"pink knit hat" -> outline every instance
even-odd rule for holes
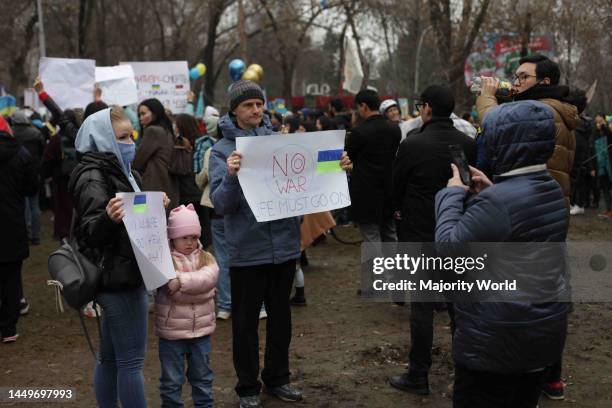
[[[200,237],[201,233],[201,228],[198,216],[192,204],[188,204],[187,206],[182,205],[173,209],[170,213],[168,221],[168,238],[171,239],[194,235]]]

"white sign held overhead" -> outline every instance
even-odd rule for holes
[[[130,65],[117,65],[119,66],[101,67],[96,67],[95,71],[95,75],[97,86],[102,90],[102,100],[109,105],[117,105],[124,106],[134,104],[138,102],[138,91],[133,70]]]
[[[42,57],[39,62],[39,73],[46,91],[62,109],[85,108],[89,103],[93,101],[93,94],[95,83],[95,60],[85,59],[50,58],[46,57]]]
[[[328,131],[265,136],[241,137],[236,139],[237,149],[242,155],[241,167],[238,173],[239,181],[247,201],[258,222],[269,221],[342,208],[351,205],[346,173],[340,167],[340,159],[343,151],[345,130]]]
[[[347,36],[345,39],[345,61],[343,73],[344,77],[342,87],[343,89],[355,94],[360,91],[364,77],[363,71],[357,47],[355,40]]]
[[[134,193],[122,192],[115,195],[122,199],[125,215],[123,219],[143,280],[148,291],[156,289],[164,285],[171,279],[176,278],[176,272],[173,265],[167,235],[166,213],[163,204],[163,192],[144,192]]]
[[[170,61],[166,62],[120,62],[121,65],[131,65],[133,69],[138,90],[138,102],[150,98],[155,98],[161,101],[164,106],[176,113],[182,113],[187,103],[188,94],[190,89],[190,83],[188,65],[186,61]]]

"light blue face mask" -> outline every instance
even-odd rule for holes
[[[136,147],[134,143],[127,143],[117,142],[118,147],[120,152],[123,163],[126,168],[126,174],[127,172],[129,175],[131,162],[134,160]]]

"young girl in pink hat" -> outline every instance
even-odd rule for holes
[[[183,406],[181,392],[185,374],[184,364],[186,358],[188,363],[187,378],[192,387],[192,399],[195,407],[213,407],[212,387],[213,375],[210,365],[210,335],[215,330],[215,307],[214,303],[215,289],[218,277],[218,267],[212,255],[204,250],[199,241],[201,230],[198,215],[190,203],[188,206],[181,205],[170,212],[168,223],[168,236],[170,240],[171,252],[177,276],[159,289],[156,298],[156,333],[159,337],[159,356],[161,364],[160,393],[163,406]]]

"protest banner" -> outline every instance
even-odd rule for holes
[[[161,101],[164,106],[176,113],[182,113],[187,103],[188,94],[190,89],[189,74],[188,65],[186,61],[170,61],[166,62],[120,62],[121,65],[131,65],[134,72],[138,90],[138,102],[150,98],[155,98]]]
[[[51,96],[61,109],[85,108],[89,103],[93,101],[93,94],[95,83],[95,60],[87,59],[74,59],[41,57],[39,64],[39,73],[47,93]]]
[[[123,219],[143,280],[148,291],[156,289],[167,283],[171,279],[177,277],[172,261],[167,234],[166,214],[163,204],[163,192],[144,192],[134,193],[122,192],[115,195],[123,200],[123,208],[125,215]]]
[[[133,70],[131,65],[117,65],[119,66],[99,67],[95,67],[95,78],[97,85],[102,90],[102,100],[109,105],[115,105],[124,106],[138,103],[138,91]]]
[[[351,205],[346,173],[340,168],[339,162],[343,151],[345,130],[330,131],[236,138],[237,149],[243,156],[239,173],[239,181],[247,201],[258,222],[269,221],[341,208]]]

